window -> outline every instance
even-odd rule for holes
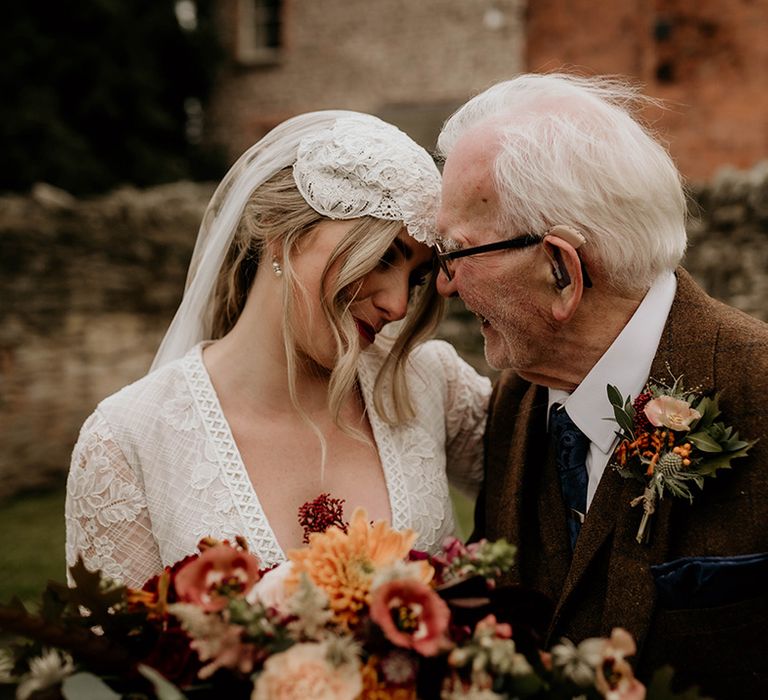
[[[249,65],[276,63],[279,58],[279,52],[281,45],[281,27],[282,4],[281,0],[237,0],[236,32],[237,40],[236,44],[237,60],[241,63]]]

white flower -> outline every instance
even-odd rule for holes
[[[288,623],[288,627],[295,636],[313,639],[321,636],[327,624],[331,621],[333,614],[330,608],[329,598],[326,592],[314,584],[305,571],[300,575],[299,587],[286,603],[287,612],[296,618]]]
[[[424,581],[424,569],[420,562],[408,562],[399,560],[387,567],[383,567],[375,571],[371,585],[371,591],[386,583],[397,580],[411,579],[419,581]]]
[[[582,641],[577,647],[570,640],[563,638],[560,643],[551,649],[553,667],[561,672],[564,677],[571,680],[579,687],[588,687],[593,685],[595,681],[595,669],[602,662],[605,645],[605,639],[599,638],[589,638]]]
[[[416,661],[409,655],[400,651],[392,651],[381,659],[381,668],[384,676],[387,681],[397,685],[401,685],[415,681],[417,670]]]
[[[246,596],[246,601],[251,604],[260,603],[267,608],[274,608],[282,613],[286,613],[286,604],[289,597],[286,592],[285,582],[292,572],[293,566],[292,562],[286,561],[266,573],[251,589]]]
[[[12,672],[14,664],[14,660],[12,655],[7,649],[0,649],[0,683],[4,684],[9,683],[13,683],[17,680],[14,677]]]
[[[27,700],[34,693],[51,687],[60,684],[63,679],[73,673],[74,665],[71,657],[65,653],[50,649],[46,649],[41,656],[33,658],[29,664],[30,671],[22,677],[16,692],[16,700]]]

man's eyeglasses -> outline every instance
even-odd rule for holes
[[[441,269],[449,281],[453,280],[454,270],[454,261],[460,258],[509,249],[521,249],[541,243],[548,234],[557,235],[568,241],[577,248],[585,241],[581,234],[567,226],[560,225],[552,228],[543,236],[531,234],[487,244],[453,250],[447,250],[445,241],[439,239],[435,242],[436,256]],[[560,262],[559,258],[553,262],[558,280],[558,285],[561,289],[570,283],[570,279],[566,279],[567,272]],[[585,287],[592,287],[592,282],[582,260],[581,262],[582,275]]]
[[[544,239],[531,233],[523,236],[482,245],[454,250],[447,250],[445,241],[436,240],[435,247],[438,261],[441,269],[449,281],[453,279],[454,269],[454,261],[460,258],[509,249],[520,249],[538,244]]]

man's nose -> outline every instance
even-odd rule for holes
[[[455,278],[450,280],[448,278],[444,271],[440,270],[437,277],[436,286],[439,293],[446,298],[458,296],[458,291],[455,282]]]

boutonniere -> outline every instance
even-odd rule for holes
[[[610,462],[623,478],[635,478],[645,485],[644,493],[631,501],[632,507],[642,505],[643,513],[636,537],[638,543],[648,543],[650,535],[650,521],[656,507],[656,502],[668,494],[694,501],[694,486],[703,489],[705,478],[714,477],[719,469],[730,468],[732,460],[746,455],[757,440],[742,440],[737,431],[718,420],[720,413],[718,405],[719,394],[709,397],[685,388],[681,377],[675,378],[671,387],[662,382],[647,384],[643,392],[632,402],[628,396],[625,400],[616,387],[608,385],[607,392],[614,411],[614,419],[618,424],[620,441]]]

